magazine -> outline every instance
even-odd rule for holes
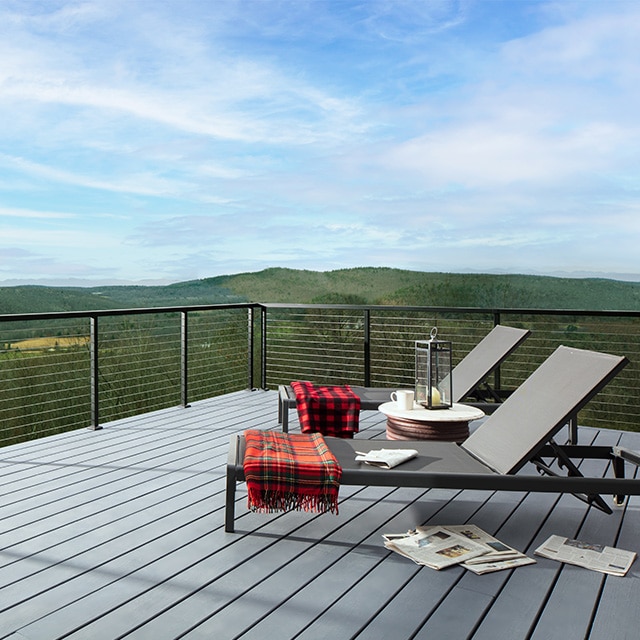
[[[636,557],[636,553],[598,544],[588,543],[555,535],[551,535],[540,547],[535,550],[535,554],[562,562],[617,576],[625,576]]]
[[[406,533],[383,535],[385,547],[410,559],[416,563],[439,570],[449,566],[459,564],[478,574],[534,563],[534,560],[502,543],[474,525],[450,525],[448,526],[418,527]]]

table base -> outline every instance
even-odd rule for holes
[[[386,436],[388,440],[436,440],[458,442],[463,442],[469,435],[469,428],[468,421],[436,422],[421,421],[399,418],[388,417],[387,423]]]

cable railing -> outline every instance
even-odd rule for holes
[[[190,402],[253,386],[254,316],[255,304],[227,304],[127,310],[29,314],[0,316],[0,446],[87,426],[96,429],[107,422],[172,406],[187,406]]]
[[[399,307],[381,306],[359,307],[344,306],[264,304],[267,321],[266,375],[270,388],[299,379],[307,379],[319,383],[337,383],[386,387],[414,387],[415,340],[428,338],[432,327],[437,326],[438,336],[453,343],[454,366],[497,324],[531,329],[532,334],[496,371],[491,382],[495,388],[514,389],[536,369],[560,344],[627,356],[631,363],[589,403],[579,416],[581,424],[632,431],[640,430],[640,330],[640,312],[616,311]]]
[[[0,446],[83,427],[100,428],[101,424],[173,406],[188,407],[190,402],[245,389],[257,388],[272,389],[300,378],[320,383],[391,387],[413,387],[415,340],[428,338],[432,326],[438,326],[438,336],[453,343],[454,364],[465,356],[497,323],[531,329],[532,334],[493,375],[492,385],[497,388],[515,388],[560,344],[626,355],[632,363],[595,398],[579,416],[581,424],[625,430],[640,430],[637,417],[640,413],[640,312],[437,308],[418,307],[239,303],[160,308],[11,315],[0,315]]]

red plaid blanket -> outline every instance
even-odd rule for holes
[[[351,438],[358,432],[359,426],[360,399],[349,386],[318,386],[306,381],[298,381],[291,384],[296,396],[297,409],[302,433],[318,432],[324,435]]]
[[[321,434],[287,434],[271,431],[245,430],[244,474],[248,490],[248,506],[252,511],[267,512],[297,510],[338,513],[338,493],[342,469],[334,455],[328,448]]]

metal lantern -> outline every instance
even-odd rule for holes
[[[436,339],[438,329],[434,327],[431,332],[431,340],[415,341],[415,397],[417,402],[427,409],[432,410],[451,408],[453,404],[452,393],[452,355],[451,342]]]

